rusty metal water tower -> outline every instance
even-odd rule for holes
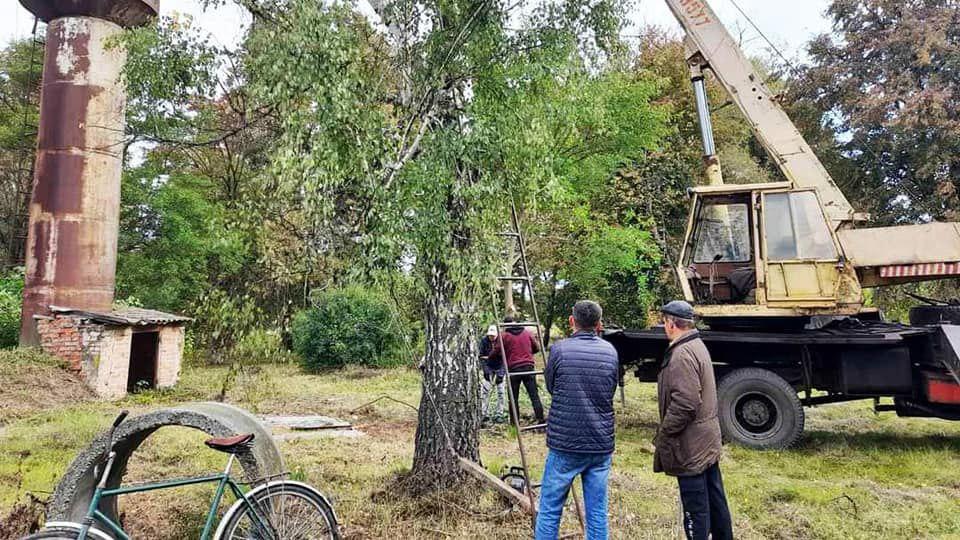
[[[110,310],[114,299],[122,163],[124,147],[125,90],[120,76],[127,54],[109,41],[125,29],[146,24],[158,14],[159,0],[20,0],[23,6],[47,24],[36,165],[30,209],[20,345],[37,345],[36,315],[47,315],[51,305],[94,310]]]

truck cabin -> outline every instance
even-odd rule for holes
[[[840,251],[815,191],[808,189],[793,189],[790,183],[701,187],[692,190],[693,202],[685,244],[678,270],[685,295],[697,304],[703,306],[742,305],[746,306],[823,308],[837,305],[837,290],[841,269]]]

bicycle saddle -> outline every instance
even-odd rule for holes
[[[219,438],[211,438],[205,441],[206,446],[218,451],[234,454],[243,453],[249,449],[249,445],[254,439],[256,435],[252,434],[243,434],[231,437]]]

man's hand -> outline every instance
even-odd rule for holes
[[[650,443],[648,450],[651,454],[655,453],[656,449],[660,447],[662,442],[662,437],[660,433],[659,427],[658,425],[657,431],[654,436]]]

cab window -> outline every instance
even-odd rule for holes
[[[767,258],[772,261],[807,260],[837,260],[838,254],[825,218],[815,194],[809,191],[801,192],[768,194],[764,196],[764,230],[766,238]]]
[[[704,204],[700,214],[693,261],[699,264],[710,263],[716,260],[726,262],[748,262],[752,259],[751,255],[748,206],[741,203],[735,204]]]

